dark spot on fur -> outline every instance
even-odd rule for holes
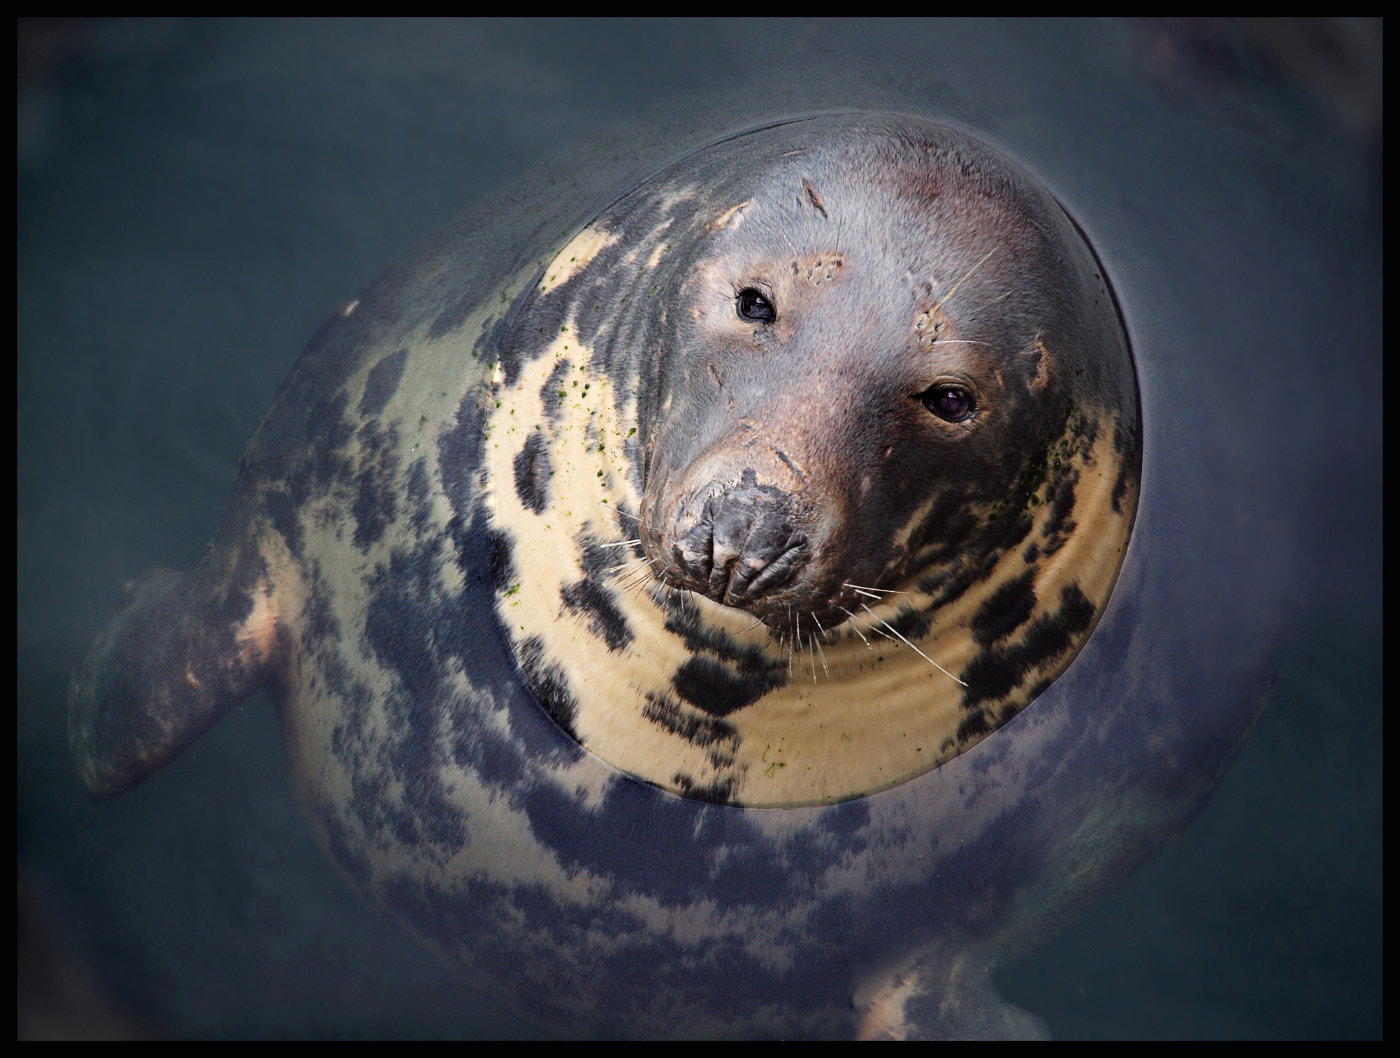
[[[430,853],[440,860],[462,849],[467,842],[466,814],[453,803],[443,780],[442,731],[452,714],[451,699],[439,692],[429,697],[391,695],[384,703],[392,732],[389,761],[390,769],[401,785],[400,795],[405,821],[419,835],[420,853]]]
[[[330,603],[331,591],[323,584],[318,563],[313,569],[313,585],[304,607],[301,625],[304,647],[314,651],[325,646],[337,646],[341,639],[341,629],[339,621],[335,617]]]
[[[580,565],[585,577],[598,583],[603,583],[625,555],[619,552],[618,548],[601,545],[594,535],[585,531],[575,536],[575,543],[579,550]]]
[[[987,549],[999,552],[1006,552],[1020,545],[1031,532],[1034,525],[1033,520],[1029,514],[1019,511],[1009,511],[1003,513],[1001,517],[992,519],[986,526],[985,533],[981,541]]]
[[[737,784],[735,779],[729,778],[703,784],[682,773],[677,773],[671,779],[683,796],[695,800],[721,805],[730,803]]]
[[[983,548],[979,551],[968,550],[965,561],[935,574],[927,575],[918,582],[919,589],[931,597],[929,605],[922,609],[930,614],[960,598],[970,589],[993,575],[1000,553],[993,548]]]
[[[549,501],[549,480],[553,473],[547,439],[542,432],[532,432],[514,461],[514,478],[517,495],[526,508],[539,515],[545,510]]]
[[[573,371],[573,364],[567,359],[560,359],[541,388],[539,395],[545,415],[553,422],[558,422],[562,414],[562,408],[568,392],[568,377]]]
[[[1064,655],[1071,648],[1074,638],[1092,624],[1095,614],[1093,605],[1074,583],[1062,589],[1059,607],[1052,613],[1043,613],[1032,622],[1017,642],[983,649],[959,675],[968,686],[963,696],[962,707],[967,710],[978,708],[982,702],[993,701],[1006,697],[1022,684],[1030,673]]]
[[[514,791],[531,768],[551,768],[574,762],[585,754],[581,746],[547,717],[520,677],[520,670],[495,605],[497,582],[511,584],[514,576],[509,538],[488,528],[486,512],[477,510],[469,524],[454,516],[447,523],[446,536],[463,580],[460,595],[439,594],[431,604],[437,609],[435,641],[441,658],[456,658],[474,686],[490,690],[485,698],[469,692],[466,700],[451,704],[440,737],[444,752],[461,767],[476,774],[488,787]],[[491,711],[505,707],[511,720],[503,733]]]
[[[742,643],[721,629],[708,626],[700,618],[698,609],[689,593],[665,593],[654,593],[653,598],[667,613],[666,630],[682,638],[688,650],[697,655],[709,654],[723,661],[730,662],[738,673],[762,679],[769,690],[783,685],[787,682],[787,667],[785,662],[778,662],[761,648]]]
[[[489,559],[489,576],[493,589],[497,592],[508,592],[517,582],[517,573],[513,559],[513,544],[510,537],[498,531],[492,531],[486,534]]]
[[[1112,507],[1116,513],[1122,514],[1122,503],[1129,490],[1136,487],[1140,477],[1140,462],[1139,435],[1120,421],[1116,426],[1114,437],[1114,448],[1119,457],[1117,473],[1111,497]]]
[[[409,520],[415,535],[420,536],[431,531],[430,518],[430,496],[431,488],[426,458],[420,457],[413,462],[407,476],[405,489],[409,508]]]
[[[439,587],[440,568],[445,559],[443,537],[428,536],[415,547],[397,549],[365,580],[369,598],[364,617],[364,642],[383,669],[397,678],[381,695],[386,721],[373,735],[373,750],[360,753],[351,763],[352,808],[370,834],[391,834],[393,839],[440,863],[462,848],[467,839],[466,819],[444,786],[442,742],[457,707],[454,685],[446,679],[448,657],[467,649],[458,637],[471,634],[472,620],[460,603]]]
[[[808,898],[808,878],[822,878],[825,871],[843,862],[870,837],[865,827],[825,829],[826,811],[780,835],[765,834],[755,822],[755,813],[721,810],[624,776],[609,784],[598,808],[583,808],[571,788],[543,782],[521,795],[533,834],[567,871],[583,870],[613,881],[609,893],[648,892],[664,906],[683,906],[697,900],[712,901],[718,908],[772,906],[775,900]],[[710,968],[717,953],[712,947],[697,955]],[[815,832],[805,842],[800,831],[809,828]],[[627,959],[636,958],[635,947],[626,948]],[[843,982],[829,982],[834,996]],[[686,974],[688,983],[707,974]],[[591,921],[584,928],[596,937]],[[789,982],[792,969],[781,971]],[[816,944],[813,957],[826,946]]]
[[[561,588],[561,597],[566,607],[573,613],[589,615],[591,633],[605,641],[610,651],[615,652],[622,650],[632,642],[634,637],[623,614],[616,606],[609,592],[586,578]]]
[[[917,641],[925,637],[931,629],[934,621],[935,612],[927,609],[916,609],[906,606],[901,606],[892,617],[887,619],[888,626],[909,640]]]
[[[947,548],[955,549],[974,532],[980,523],[976,517],[969,512],[964,498],[949,490],[938,496],[931,508],[925,538],[925,545],[940,544]]]
[[[569,686],[567,676],[559,665],[548,662],[545,658],[544,645],[540,637],[532,636],[519,645],[519,655],[521,673],[530,689],[543,707],[561,728],[574,740],[579,741],[575,728],[578,706]]]
[[[361,417],[371,418],[379,416],[399,388],[405,369],[408,353],[406,348],[382,358],[369,372],[358,410]]]
[[[392,425],[380,430],[376,421],[370,421],[361,428],[359,438],[364,457],[358,478],[356,497],[351,509],[355,522],[354,545],[362,551],[380,540],[386,528],[396,518],[398,489],[397,471],[398,463],[396,428]]]
[[[265,490],[261,496],[261,504],[275,531],[281,535],[293,557],[297,559],[302,559],[302,532],[299,517],[299,508],[293,501],[291,496],[283,489],[272,487]]]
[[[955,737],[958,744],[963,745],[972,740],[980,740],[996,729],[989,721],[985,709],[975,708],[967,714],[959,724]]]
[[[478,304],[475,288],[467,285],[466,289],[474,291],[473,293],[456,301],[434,318],[428,332],[428,341],[433,342],[458,329],[464,325]]]
[[[350,444],[354,429],[344,416],[348,403],[348,395],[342,390],[330,397],[319,399],[305,424],[304,448],[312,454],[309,472],[315,486],[323,491],[334,483],[348,483],[354,473],[352,463],[341,451]]]
[[[469,517],[474,486],[473,478],[481,463],[484,439],[483,434],[485,414],[482,404],[485,397],[481,388],[475,388],[466,395],[458,406],[455,425],[441,435],[438,448],[438,461],[444,489],[454,512],[460,517]]]
[[[378,566],[368,583],[370,594],[365,617],[365,635],[374,654],[385,667],[396,674],[405,691],[415,698],[436,694],[441,673],[433,623],[437,610],[428,597],[432,592],[431,582],[435,572],[435,556],[430,552],[394,551],[388,563]]]
[[[326,839],[326,845],[332,859],[358,884],[367,884],[371,878],[368,856],[353,840],[338,811],[327,803],[322,802],[309,806],[310,813],[320,824]]]
[[[484,327],[473,347],[473,354],[476,359],[485,363],[499,362],[504,369],[505,381],[507,385],[513,385],[518,377],[520,362],[519,356],[507,357],[504,352],[503,338],[508,334],[507,317],[503,316],[494,320]]]
[[[648,691],[642,715],[648,720],[697,747],[704,748],[727,742],[731,749],[737,749],[737,736],[735,728],[725,721],[713,716],[696,715],[667,694]]]
[[[677,669],[672,681],[673,686],[681,698],[712,716],[723,717],[748,706],[785,681],[775,680],[762,673],[739,674],[726,665],[706,657],[692,657]]]
[[[399,803],[389,798],[387,794],[389,780],[382,769],[365,767],[351,773],[348,807],[364,831],[382,841],[386,836],[401,846],[412,847],[418,844],[419,833],[412,820]]]
[[[1076,488],[1079,478],[1077,470],[1065,474],[1055,487],[1050,500],[1050,515],[1045,524],[1042,535],[1044,555],[1053,555],[1061,549],[1078,526],[1072,517],[1076,500]]]
[[[301,653],[310,686],[339,702],[336,722],[331,733],[330,747],[333,755],[351,773],[363,767],[372,754],[369,744],[373,733],[369,723],[371,702],[376,700],[363,680],[355,677],[345,659],[342,628],[331,607],[332,589],[325,582],[319,562],[312,562],[309,573],[310,586],[301,624]]]
[[[1009,635],[1029,619],[1035,607],[1037,599],[1035,589],[1036,569],[1030,567],[1019,576],[1001,585],[978,610],[971,620],[971,629],[979,646],[985,647]]]
[[[829,833],[840,836],[845,839],[854,839],[857,851],[862,851],[867,844],[861,831],[870,824],[870,811],[868,803],[863,799],[853,799],[825,809],[821,816],[821,826]]]

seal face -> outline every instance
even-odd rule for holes
[[[614,203],[561,251],[494,334],[496,365],[483,464],[490,521],[500,543],[496,607],[527,685],[577,742],[628,774],[689,797],[756,807],[841,801],[899,784],[967,750],[1016,715],[1071,662],[1106,607],[1136,514],[1140,460],[1138,396],[1129,346],[1108,283],[1082,235],[1057,203],[1026,174],[967,136],[917,121],[843,118],[805,120],[736,137],[683,160]]]

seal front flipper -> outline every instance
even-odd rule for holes
[[[188,575],[157,569],[130,585],[126,603],[97,638],[74,678],[69,694],[69,737],[82,781],[93,794],[110,797],[126,792],[165,765],[259,686],[274,648],[276,628],[267,580],[243,562],[230,574],[215,551]]]

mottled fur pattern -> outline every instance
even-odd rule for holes
[[[608,210],[563,250],[496,338],[502,348],[489,419],[490,519],[514,552],[511,581],[499,584],[498,606],[527,682],[569,735],[625,772],[692,797],[753,806],[832,802],[896,785],[967,750],[1020,712],[1068,664],[1097,621],[1121,563],[1135,508],[1139,453],[1130,361],[1107,290],[1097,272],[1038,288],[1037,261],[1077,256],[1085,272],[1097,267],[1064,215],[1006,174],[964,180],[965,141],[943,145],[929,177],[872,180],[830,140],[789,151],[773,178],[659,178]],[[685,527],[707,548],[715,510],[779,541],[766,570],[751,579],[718,575],[714,593],[684,569]],[[938,377],[980,377],[985,423],[943,424],[912,398]],[[751,289],[779,308],[768,327],[736,325],[736,296]],[[994,236],[977,240],[945,227],[968,197]],[[902,174],[913,162],[887,145],[889,166]],[[636,565],[596,559],[626,549]],[[940,182],[937,167],[958,163],[957,175]]]

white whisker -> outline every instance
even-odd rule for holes
[[[963,283],[988,259],[996,252],[997,247],[993,247],[986,255],[968,270],[968,271],[953,287],[945,297],[941,299],[935,307],[934,312],[940,311],[943,307],[954,295]]]
[[[860,630],[858,624],[856,624],[857,618],[852,612],[842,607],[840,608],[852,619],[852,628],[863,641],[868,648],[873,650],[873,646]]]
[[[960,685],[967,688],[967,684],[951,674],[895,629],[876,615],[866,606],[862,606],[868,613],[887,628],[893,634],[941,672]]]
[[[830,673],[821,640],[827,634],[817,619],[815,614],[810,614],[811,618],[817,625],[821,633],[821,638],[813,637],[815,643],[818,651],[821,657],[824,672],[828,679],[830,678]]]

